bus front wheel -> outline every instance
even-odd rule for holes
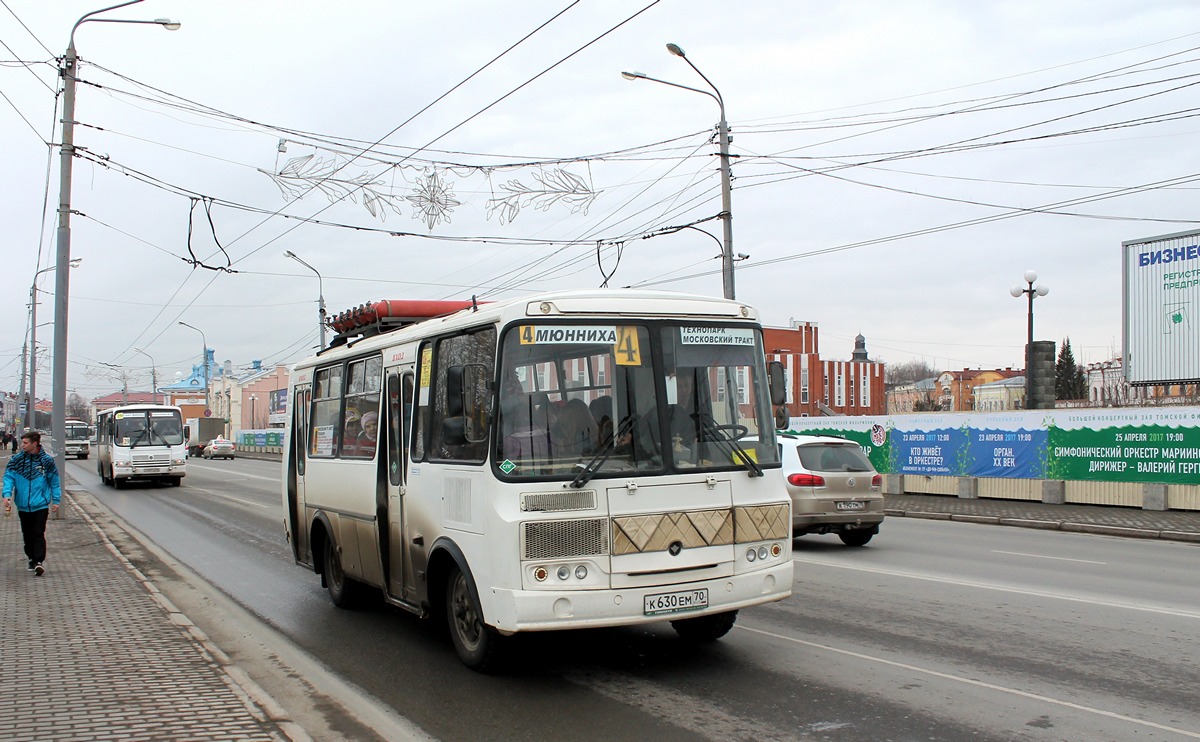
[[[452,641],[461,661],[470,669],[485,672],[498,665],[498,649],[503,638],[483,622],[483,615],[468,578],[461,568],[455,565],[448,575],[445,594],[446,600],[445,612]]]

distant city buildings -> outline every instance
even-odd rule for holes
[[[886,412],[884,364],[869,360],[864,338],[861,334],[856,337],[852,359],[845,361],[821,359],[819,352],[819,330],[816,323],[793,321],[790,328],[764,328],[764,338],[767,361],[780,361],[784,366],[787,385],[787,412],[789,417],[832,415],[877,415]]]

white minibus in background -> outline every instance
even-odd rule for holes
[[[179,487],[186,473],[186,452],[180,407],[152,404],[132,404],[105,410],[97,414],[97,472],[104,483],[119,489],[132,481],[157,481]]]

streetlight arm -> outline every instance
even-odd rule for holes
[[[642,79],[686,90],[703,94],[715,100],[721,108],[722,112],[722,119],[724,119],[724,108],[723,101],[718,93],[667,81],[652,77],[640,72],[631,72],[627,71],[620,74],[627,79],[632,80]]]
[[[70,36],[69,46],[73,48],[74,44],[73,36],[76,30],[82,23],[89,21],[100,21],[105,19],[93,19],[90,17],[101,13],[139,3],[145,0],[129,0],[125,2],[115,5],[95,10],[85,14],[78,19],[72,28]],[[119,22],[136,22],[134,21],[116,21]]]

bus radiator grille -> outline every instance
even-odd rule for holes
[[[570,557],[603,555],[608,553],[607,518],[552,521],[531,521],[522,524],[521,541],[522,560],[552,559]]]
[[[585,510],[593,510],[596,506],[596,492],[592,490],[585,490],[581,491],[561,493],[556,492],[546,493],[522,493],[521,498],[521,510],[527,512],[543,512]]]

